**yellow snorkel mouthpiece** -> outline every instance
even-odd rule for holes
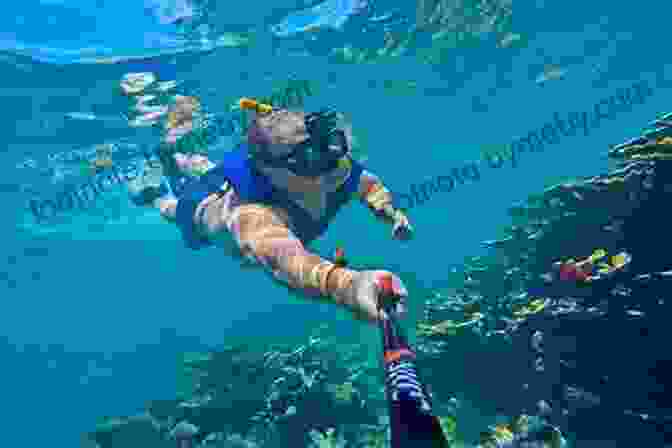
[[[271,105],[257,102],[258,101],[248,98],[241,98],[238,103],[241,110],[253,110],[257,113],[262,114],[267,114],[272,112],[273,108]]]

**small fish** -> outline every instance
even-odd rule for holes
[[[538,85],[542,85],[549,81],[553,81],[563,79],[567,72],[567,70],[555,65],[547,65],[542,73],[538,75],[535,81]]]
[[[578,269],[574,263],[568,262],[562,264],[559,269],[559,279],[562,281],[576,281],[581,277],[583,272]]]
[[[604,275],[612,273],[622,269],[631,262],[632,258],[631,255],[626,252],[622,252],[610,257],[607,262],[601,262],[597,264],[597,272]]]
[[[71,112],[66,114],[66,117],[75,120],[91,121],[99,119],[98,118],[98,117],[92,113],[80,112]]]
[[[616,268],[619,269],[623,267],[629,263],[632,259],[632,258],[628,253],[624,252],[623,252],[611,257],[611,265]]]
[[[514,316],[519,318],[538,313],[544,309],[545,309],[548,303],[547,299],[538,298],[534,298],[528,303],[514,309],[513,314]]]
[[[178,81],[165,81],[163,82],[159,82],[156,88],[159,91],[164,92],[170,90],[174,88],[178,85]]]
[[[381,15],[372,17],[368,19],[368,21],[373,22],[381,22],[386,20],[392,17],[392,13],[388,13]]]
[[[599,250],[595,250],[593,254],[591,255],[590,260],[594,262],[595,261],[599,259],[604,258],[607,254],[606,250],[602,249],[597,249]]]

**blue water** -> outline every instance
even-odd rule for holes
[[[0,20],[2,129],[3,197],[8,208],[1,223],[5,233],[0,286],[3,370],[1,417],[6,428],[2,446],[69,447],[103,415],[130,414],[150,399],[172,397],[177,352],[249,338],[299,339],[323,321],[335,322],[338,331],[359,333],[365,342],[376,335],[332,308],[294,300],[256,271],[244,270],[215,250],[195,254],[184,249],[175,231],[149,212],[137,211],[119,199],[118,217],[102,229],[74,219],[54,230],[23,226],[30,218],[25,195],[17,187],[33,175],[17,167],[21,162],[109,140],[128,139],[151,142],[157,136],[146,130],[128,129],[104,122],[65,122],[63,115],[80,110],[114,117],[122,108],[115,86],[123,73],[153,67],[167,78],[186,79],[201,92],[208,92],[211,109],[225,112],[225,100],[268,89],[270,79],[281,80],[292,73],[317,85],[317,94],[306,101],[309,109],[332,104],[352,115],[355,130],[368,144],[368,165],[395,191],[407,194],[411,185],[451,171],[452,167],[478,157],[481,145],[505,144],[542,126],[557,112],[590,111],[598,101],[646,78],[654,93],[630,111],[616,114],[587,136],[566,137],[542,153],[522,155],[518,168],[483,169],[481,182],[438,195],[409,213],[417,233],[414,242],[403,244],[390,240],[389,230],[356,205],[342,213],[316,248],[325,254],[342,243],[352,259],[400,260],[427,285],[441,281],[452,265],[480,252],[479,242],[493,238],[507,221],[507,207],[553,182],[607,170],[607,146],[633,136],[656,114],[667,110],[672,93],[672,67],[661,53],[667,14],[661,2],[538,2],[515,6],[515,30],[530,39],[523,50],[507,51],[484,41],[483,47],[462,52],[441,67],[422,65],[410,57],[370,64],[338,64],[325,57],[327,44],[345,45],[366,40],[369,35],[360,34],[362,17],[316,18],[316,22],[332,24],[316,42],[314,33],[290,35],[291,43],[272,35],[270,21],[292,27],[286,13],[305,5],[298,2],[249,2],[244,6],[219,7],[214,17],[226,17],[226,24],[211,22],[211,28],[254,31],[256,44],[248,48],[186,45],[177,25],[163,23],[142,1],[9,1]],[[180,50],[187,46],[191,50],[180,59],[165,57],[158,62],[131,61],[110,65],[77,63],[84,58],[132,57]],[[568,70],[564,78],[540,86],[533,81],[546,64],[557,64]],[[419,87],[413,95],[382,87],[384,82],[415,81]],[[372,3],[369,14],[391,10],[414,11],[412,3],[400,2],[387,8]],[[306,12],[298,12],[296,26],[305,27]],[[295,55],[295,48],[314,51]]]

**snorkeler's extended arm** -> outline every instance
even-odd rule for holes
[[[401,210],[397,209],[393,206],[393,202],[392,193],[387,189],[379,178],[368,171],[364,171],[361,176],[359,190],[360,201],[367,206],[373,213],[377,217],[385,221],[394,225],[393,236],[405,239],[410,236],[412,229],[407,217]]]
[[[351,310],[356,318],[375,322],[379,317],[377,306],[377,295],[383,278],[392,279],[393,293],[403,298],[409,294],[400,279],[387,271],[374,270],[362,271],[354,271],[310,253],[304,247],[301,241],[293,234],[288,225],[287,216],[284,212],[260,204],[245,204],[237,207],[228,220],[227,226],[235,237],[243,254],[258,261],[278,280],[290,288],[306,296],[329,298]]]
[[[287,224],[287,219],[284,212],[262,205],[252,204],[245,204],[236,208],[229,222],[230,229],[244,256],[255,259],[270,271],[275,278],[291,288],[310,296],[321,295],[335,297],[342,297],[344,292],[350,288],[354,274],[348,269],[338,267],[337,265],[307,251],[302,243],[292,232]]]

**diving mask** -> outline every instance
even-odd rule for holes
[[[302,142],[292,145],[275,145],[271,144],[267,151],[261,151],[255,154],[255,158],[267,166],[287,169],[297,176],[308,177],[317,177],[328,173],[339,167],[339,162],[349,156],[350,150],[345,132],[338,127],[338,114],[332,110],[322,110],[322,111],[305,115],[304,121],[309,137]]]

